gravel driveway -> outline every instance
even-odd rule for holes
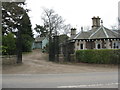
[[[33,50],[33,52],[26,54],[23,55],[23,64],[16,65],[18,64],[10,65],[3,65],[2,72],[4,74],[53,74],[68,73],[78,73],[83,72],[81,73],[86,72],[104,72],[108,71],[106,72],[117,71],[118,69],[118,67],[114,65],[106,65],[90,64],[86,64],[82,63],[72,64],[71,63],[65,64],[60,64],[48,61],[48,55],[43,53],[39,50]]]

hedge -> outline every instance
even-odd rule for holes
[[[114,50],[116,49],[112,50],[114,49],[103,49],[101,50],[80,50],[76,51],[76,58],[77,62],[89,63],[102,64],[118,64],[119,62],[120,53],[120,49]]]

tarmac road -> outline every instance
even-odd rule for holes
[[[118,88],[118,72],[114,71],[116,72],[93,72],[87,73],[89,72],[85,73],[75,73],[59,74],[3,74],[2,77],[3,81],[2,79],[2,88]]]

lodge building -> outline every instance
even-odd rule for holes
[[[120,35],[119,30],[112,30],[107,28],[103,26],[103,21],[98,17],[93,17],[92,20],[92,29],[90,30],[84,31],[82,27],[81,30],[77,35],[76,33],[76,29],[74,28],[71,29],[71,38],[70,36],[69,41],[74,47],[75,52],[77,50],[95,49],[120,49]]]

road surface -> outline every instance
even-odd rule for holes
[[[2,87],[5,88],[118,88],[118,72],[114,71],[116,72],[95,72],[79,73],[74,73],[58,74],[3,74]]]

